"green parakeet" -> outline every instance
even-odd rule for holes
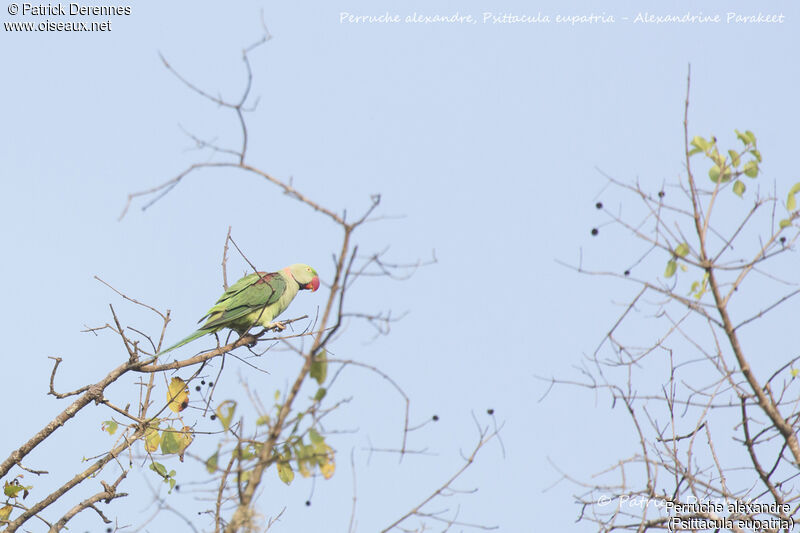
[[[320,284],[317,272],[310,266],[303,264],[294,264],[279,271],[270,273],[258,272],[250,274],[242,278],[228,288],[213,306],[199,321],[207,320],[200,329],[177,343],[159,352],[159,356],[184,345],[206,334],[215,332],[225,328],[234,329],[241,337],[251,328],[258,325],[267,328],[276,326],[272,321],[286,309],[300,289],[318,290]]]

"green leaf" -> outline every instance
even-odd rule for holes
[[[745,133],[748,137],[751,144],[755,146],[756,144],[756,138],[753,132],[749,130],[748,129]]]
[[[706,151],[710,147],[710,143],[701,136],[695,136],[692,140],[690,144],[701,151]]]
[[[779,227],[782,229],[791,226],[791,220],[789,219],[784,219],[779,222]]]
[[[791,373],[792,378],[794,378],[798,376],[799,373],[800,375],[800,370],[796,369],[791,369],[790,373]]]
[[[327,354],[326,350],[322,349],[315,354],[311,367],[310,372],[311,377],[316,380],[319,385],[323,384],[327,375]]]
[[[320,387],[317,391],[314,397],[314,401],[317,402],[321,401],[325,396],[326,396],[327,392],[326,388],[322,387]]]
[[[715,164],[710,168],[709,173],[709,178],[710,178],[712,182],[717,183],[719,180],[720,172],[720,168]]]
[[[167,454],[179,453],[181,446],[178,436],[177,430],[171,427],[169,427],[162,432],[160,445],[162,453]]]
[[[207,459],[205,463],[206,469],[208,473],[212,474],[216,472],[218,464],[218,457],[219,451],[217,450],[214,454]]]
[[[226,400],[220,404],[217,408],[215,412],[220,421],[222,425],[224,430],[227,431],[230,427],[233,416],[237,405],[235,401],[231,400]]]
[[[245,461],[251,459],[255,456],[253,444],[249,444],[244,447],[240,447],[233,450],[232,455],[237,459],[241,461]]]
[[[751,178],[755,178],[758,174],[759,170],[758,167],[758,163],[753,160],[744,164],[743,170],[745,175]]]
[[[165,478],[168,477],[167,471],[163,464],[162,464],[158,462],[152,462],[149,468],[161,476]]]
[[[688,244],[684,242],[680,244],[676,247],[674,251],[675,255],[679,256],[680,257],[686,257],[688,254],[690,250]]]
[[[19,493],[23,492],[26,497],[27,495],[27,491],[33,487],[31,486],[25,486],[18,484],[18,480],[15,479],[15,482],[11,483],[4,483],[4,495],[10,498],[17,498]]]
[[[324,439],[314,428],[310,428],[309,431],[309,437],[312,443],[316,445],[322,443],[324,443]]]
[[[664,277],[668,278],[672,277],[675,273],[677,268],[677,264],[675,260],[674,259],[669,261],[668,260],[667,266],[665,270]]]
[[[745,192],[746,188],[744,184],[741,180],[737,180],[734,184],[733,187],[733,191],[737,196],[742,197],[743,193]]]
[[[118,425],[115,421],[111,420],[108,420],[103,422],[101,429],[109,433],[109,435],[113,435],[116,431],[118,429]]]
[[[256,425],[259,426],[268,425],[270,421],[270,418],[268,414],[264,414],[259,417],[256,421]]]
[[[708,280],[709,277],[707,271],[703,276],[702,282],[698,281],[693,282],[690,293],[693,294],[694,299],[700,300],[705,293],[707,292]]]
[[[728,153],[731,159],[732,165],[737,168],[739,167],[741,160],[739,155],[736,151],[732,150],[728,150]]]
[[[751,149],[750,152],[755,158],[760,164],[762,161],[762,157],[759,150],[755,149]]]
[[[294,473],[291,467],[288,463],[284,462],[279,462],[277,465],[277,469],[280,480],[289,485],[294,478]]]
[[[735,131],[737,138],[741,140],[745,146],[749,144],[750,142],[749,138],[746,135],[739,131],[735,129],[734,131]]]

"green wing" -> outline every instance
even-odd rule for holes
[[[208,331],[215,331],[224,327],[231,327],[238,330],[249,328],[252,324],[241,324],[237,322],[251,313],[260,309],[262,310],[276,303],[285,292],[287,285],[286,279],[279,273],[264,273],[258,272],[244,277],[231,286],[201,320],[208,319],[201,329]]]

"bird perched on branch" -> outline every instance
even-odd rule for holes
[[[224,328],[230,328],[242,336],[251,328],[258,325],[267,328],[285,329],[285,325],[271,322],[287,308],[300,289],[315,291],[319,288],[320,281],[316,271],[306,264],[294,264],[279,271],[270,273],[256,272],[242,278],[228,288],[213,306],[198,322],[206,321],[201,328],[182,340],[157,354],[161,355],[184,345],[206,334],[216,332]]]

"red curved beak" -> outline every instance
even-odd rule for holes
[[[312,278],[311,282],[310,282],[304,286],[304,289],[309,289],[313,292],[319,289],[320,283],[319,278],[316,276]]]

